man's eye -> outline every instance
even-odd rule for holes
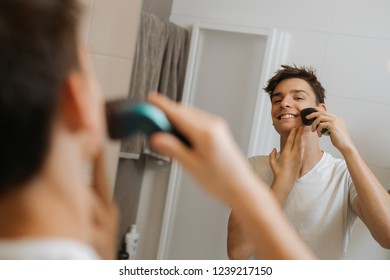
[[[279,100],[274,100],[273,103],[274,104],[281,102],[280,98]]]

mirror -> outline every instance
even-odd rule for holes
[[[281,64],[291,64],[311,66],[317,69],[318,77],[326,89],[328,110],[343,117],[362,156],[385,187],[390,184],[390,161],[387,155],[390,133],[379,125],[377,120],[390,120],[390,96],[385,92],[390,92],[389,73],[388,65],[389,61],[390,35],[388,28],[390,21],[385,12],[390,9],[389,3],[373,3],[366,1],[357,7],[350,1],[304,1],[299,3],[288,1],[207,1],[187,0],[160,1],[144,0],[143,7],[145,12],[157,14],[174,24],[190,31],[195,23],[210,24],[215,27],[199,32],[200,47],[193,58],[189,57],[188,71],[191,59],[203,63],[195,65],[192,73],[187,72],[183,87],[183,98],[191,104],[199,105],[204,109],[218,113],[219,105],[232,106],[249,100],[238,95],[227,98],[218,94],[227,81],[217,76],[213,77],[217,82],[215,86],[205,87],[204,83],[188,85],[188,79],[202,81],[202,73],[212,70],[209,74],[221,73],[217,68],[244,71],[240,63],[246,60],[245,51],[219,42],[234,40],[241,43],[245,41],[265,56],[258,58],[261,68],[255,63],[246,77],[252,74],[260,80],[250,90],[253,94],[249,103],[264,108],[257,115],[243,121],[250,126],[250,131],[257,128],[260,134],[253,139],[243,139],[242,150],[248,157],[257,154],[268,154],[279,142],[278,135],[273,131],[269,115],[269,105],[259,95],[266,95],[261,89],[264,83]],[[226,229],[229,210],[204,194],[186,177],[181,177],[182,181],[178,181],[171,170],[179,170],[169,160],[156,156],[152,152],[141,154],[137,160],[122,154],[119,160],[115,191],[115,195],[121,206],[122,219],[121,236],[129,229],[130,224],[137,223],[140,234],[138,257],[142,259],[226,259]],[[375,242],[363,224],[359,220],[354,228],[346,258],[352,259],[390,259],[390,254]],[[209,57],[202,51],[213,49],[240,54],[235,58],[223,61],[216,54]],[[337,157],[341,156],[328,139],[321,139],[322,148]],[[247,83],[228,86],[238,93]],[[218,64],[205,66],[201,58],[210,63],[215,60]],[[197,92],[214,93],[211,95],[199,96]],[[235,116],[228,122],[234,126]],[[229,26],[230,31],[224,30],[221,26]],[[235,134],[238,139],[241,133],[238,129]],[[253,36],[240,36],[239,34],[252,34]],[[191,96],[186,96],[186,91],[191,92]],[[214,31],[217,24],[220,31]],[[172,181],[181,183],[175,186]],[[268,51],[267,46],[273,46]]]

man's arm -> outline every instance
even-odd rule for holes
[[[342,152],[347,164],[349,172],[354,183],[357,195],[353,201],[352,206],[355,212],[368,228],[375,239],[382,247],[390,249],[390,197],[382,185],[369,168],[356,149],[352,149]]]
[[[253,244],[248,237],[248,235],[245,231],[240,220],[237,216],[233,210],[230,215],[228,223],[227,246],[227,250],[229,259],[238,260],[243,260],[251,258],[255,253],[255,248]]]
[[[353,210],[366,225],[370,231],[372,235],[381,246],[385,248],[390,248],[390,198],[385,189],[369,168],[359,153],[351,138],[344,122],[341,118],[327,112],[317,112],[308,116],[308,118],[317,118],[312,125],[312,131],[317,130],[318,136],[322,135],[321,131],[325,128],[330,132],[331,140],[333,144],[342,154],[346,162],[350,174],[356,190],[357,195],[352,203]]]

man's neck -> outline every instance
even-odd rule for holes
[[[68,143],[67,145],[59,145],[50,154],[45,164],[40,172],[32,179],[25,184],[16,188],[11,192],[5,194],[0,197],[0,238],[36,238],[49,237],[74,238],[83,241],[88,240],[89,233],[90,235],[92,194],[87,185],[87,179],[84,168],[85,161],[77,150],[79,149],[77,145],[72,145]]]
[[[302,142],[303,153],[302,164],[299,173],[299,177],[301,177],[310,171],[321,159],[323,155],[323,151],[321,149],[319,145],[319,140],[318,136],[314,133],[308,131],[303,133]],[[280,137],[281,143],[280,142],[281,151],[283,151],[285,144],[287,140],[287,137]]]

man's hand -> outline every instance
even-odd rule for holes
[[[330,113],[326,111],[319,111],[311,114],[307,116],[307,120],[308,119],[316,118],[312,124],[311,130],[314,132],[316,131],[319,137],[322,137],[322,129],[327,129],[330,133],[330,137],[333,145],[342,153],[350,149],[355,147],[351,137],[343,119],[336,115]]]
[[[277,153],[275,147],[269,157],[269,162],[274,175],[274,180],[271,188],[280,203],[283,204],[288,195],[293,187],[295,182],[299,176],[299,172],[302,165],[303,150],[302,145],[302,138],[303,128],[302,125],[299,129],[293,128],[290,133],[288,137],[287,141],[283,149],[280,154],[279,158],[277,158]]]

